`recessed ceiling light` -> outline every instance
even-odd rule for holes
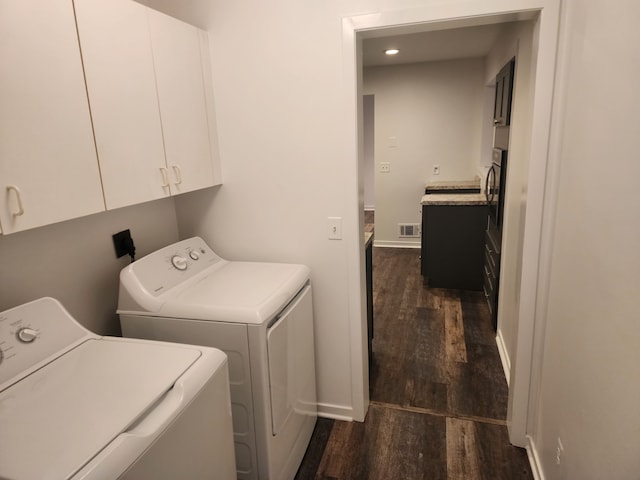
[[[395,55],[399,53],[399,50],[397,49],[387,49],[383,52],[387,55]]]

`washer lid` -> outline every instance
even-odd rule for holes
[[[0,478],[57,480],[69,478],[149,409],[202,354],[197,348],[170,344],[165,345],[125,339],[106,338],[89,340],[0,393]]]
[[[260,324],[274,317],[296,294],[302,287],[309,277],[309,268],[303,265],[289,264],[244,262],[229,262],[169,297],[157,313],[162,316],[206,320],[214,320],[237,323]]]

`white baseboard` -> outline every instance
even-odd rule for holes
[[[531,468],[534,480],[545,480],[544,472],[540,460],[538,453],[532,438],[528,436],[528,445],[526,449],[527,454]]]
[[[353,411],[351,407],[328,404],[319,403],[317,406],[318,410],[318,416],[320,417],[344,421],[353,421]]]
[[[420,249],[421,247],[420,241],[416,242],[391,241],[380,240],[374,239],[374,247],[393,248],[413,248]]]
[[[507,384],[509,387],[510,379],[510,360],[508,356],[508,352],[500,329],[499,328],[496,337],[496,342],[498,349]]]

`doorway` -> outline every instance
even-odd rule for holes
[[[343,35],[347,94],[352,101],[348,102],[350,115],[358,117],[352,137],[356,142],[355,149],[358,153],[359,187],[360,193],[363,185],[363,165],[361,101],[362,77],[361,60],[363,39],[384,36],[401,32],[450,29],[465,26],[527,19],[536,21],[535,34],[536,42],[532,59],[533,73],[530,140],[527,151],[530,160],[528,164],[528,193],[526,201],[526,217],[523,228],[520,275],[518,279],[519,293],[517,328],[510,366],[509,404],[508,417],[510,440],[515,445],[527,447],[527,425],[530,395],[534,393],[530,387],[532,365],[533,376],[541,358],[533,358],[534,346],[534,326],[539,331],[542,324],[540,316],[536,317],[536,304],[544,301],[537,293],[539,269],[549,260],[540,256],[540,250],[546,240],[542,236],[544,196],[551,102],[559,11],[559,3],[553,0],[541,1],[521,0],[507,11],[492,2],[479,2],[472,4],[422,8],[349,18],[343,22]],[[354,354],[352,358],[361,360],[363,365],[353,364],[354,373],[366,374],[366,351],[362,355]],[[361,314],[354,331],[366,332],[366,322]],[[352,345],[355,351],[367,344],[354,337]],[[361,260],[361,273],[360,279],[364,278],[364,262]],[[360,287],[354,284],[354,293],[362,294]],[[359,195],[358,208],[363,211],[363,202]],[[367,398],[367,391],[362,391],[362,398]],[[361,386],[368,389],[366,380]],[[364,251],[360,247],[361,259]],[[539,15],[544,9],[545,15]],[[359,108],[351,110],[357,104]],[[360,222],[361,230],[364,222]]]

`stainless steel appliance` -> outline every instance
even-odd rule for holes
[[[504,207],[507,164],[507,149],[493,148],[492,165],[486,177],[485,192],[488,208],[488,219],[485,240],[485,249],[483,290],[490,310],[493,328],[497,331],[497,314],[502,233],[502,228],[504,217]]]
[[[492,317],[493,328],[497,331],[497,318],[501,252],[502,248],[502,229],[504,217],[504,210],[508,149],[510,133],[511,113],[515,67],[515,58],[509,61],[500,71],[496,77],[495,85],[496,89],[494,108],[494,147],[492,157],[492,163],[486,179],[485,190],[488,207],[488,218],[485,242],[484,291]]]
[[[499,148],[494,148],[492,155],[492,165],[490,168],[485,181],[485,193],[488,207],[490,228],[492,227],[500,233],[502,227],[504,203],[504,189],[506,182],[506,171],[507,151]]]

